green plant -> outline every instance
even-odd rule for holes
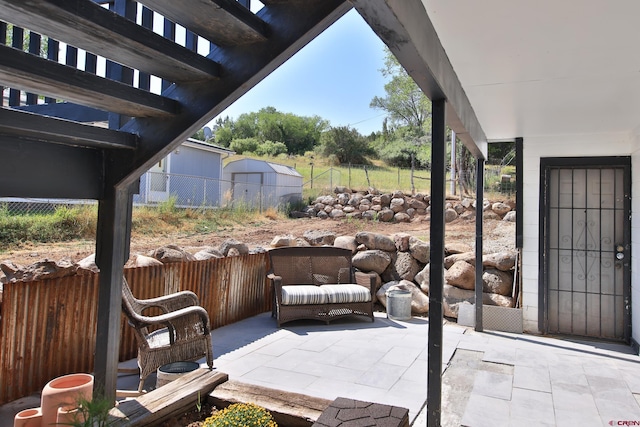
[[[252,403],[235,403],[207,418],[204,422],[204,427],[232,426],[255,427],[278,427],[272,416],[265,408]]]
[[[105,427],[109,425],[109,418],[108,414],[113,405],[113,403],[104,398],[95,397],[91,400],[81,399],[78,402],[78,410],[73,412],[71,422],[60,424],[77,427]]]

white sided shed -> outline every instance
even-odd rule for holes
[[[229,194],[233,203],[245,203],[250,207],[262,209],[269,207],[276,207],[298,202],[302,200],[303,176],[292,167],[260,160],[248,158],[230,162],[224,166],[223,171],[224,184],[226,188],[225,194]]]

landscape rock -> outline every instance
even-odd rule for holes
[[[360,193],[354,193],[355,194],[352,194],[350,200],[349,198],[348,204],[355,207],[359,206],[361,201],[362,201],[364,196]]]
[[[491,210],[488,210],[483,212],[483,219],[486,220],[500,220],[501,218],[498,214]]]
[[[410,217],[407,213],[401,212],[399,212],[394,215],[394,220],[397,222],[409,222],[411,218]]]
[[[270,244],[270,246],[275,248],[280,247],[296,246],[296,239],[293,235],[289,234],[287,235],[278,235],[273,238]]]
[[[93,273],[99,273],[99,268],[95,261],[95,253],[88,256],[77,262],[78,267],[77,274],[85,274],[90,272]]]
[[[383,222],[388,222],[392,221],[394,217],[394,213],[391,209],[385,208],[380,211],[378,215],[378,219]]]
[[[465,252],[463,253],[458,253],[447,256],[444,259],[444,265],[447,270],[458,261],[464,261],[475,267],[475,252]]]
[[[248,245],[244,243],[238,241],[234,239],[227,239],[221,244],[219,249],[222,254],[229,257],[229,250],[233,248],[237,250],[239,255],[243,255],[248,254],[249,250]]]
[[[72,260],[65,258],[56,262],[46,259],[29,265],[24,267],[18,265],[11,262],[6,262],[0,263],[0,267],[5,274],[4,283],[27,282],[49,279],[54,279],[68,276],[75,275],[78,267]]]
[[[124,268],[129,268],[146,267],[159,265],[163,265],[162,262],[153,257],[147,256],[140,254],[133,254],[124,266]]]
[[[240,256],[241,254],[237,247],[232,247],[228,249],[227,254],[226,256],[229,257]]]
[[[324,230],[308,230],[303,233],[303,238],[312,246],[333,245],[337,235],[333,232]]]
[[[392,198],[390,202],[390,209],[396,213],[400,212],[404,209],[405,203],[405,202],[404,198]]]
[[[458,261],[446,270],[444,275],[447,284],[455,286],[462,289],[473,290],[475,287],[475,267],[464,261]]]
[[[336,247],[348,249],[354,254],[357,250],[358,244],[354,236],[339,236],[335,238],[333,245]]]
[[[321,219],[328,219],[329,217],[329,215],[323,210],[322,210],[318,212],[316,216]]]
[[[411,236],[410,234],[402,232],[403,233],[396,233],[392,235],[392,239],[394,240],[395,246],[397,251],[401,252],[405,252],[409,251],[409,243]]]
[[[495,202],[497,203],[493,203],[492,208],[491,206],[492,211],[502,217],[503,216],[508,212],[511,211],[511,207],[508,205],[504,203],[500,202]]]
[[[482,276],[483,282],[483,292],[498,294],[506,296],[512,296],[512,283],[513,277],[510,273],[496,269],[490,268],[492,269],[485,269]]]
[[[507,251],[498,253],[488,254],[483,256],[483,266],[488,267],[496,268],[502,271],[507,271],[511,270],[515,267],[516,257],[516,252]]]
[[[194,254],[194,257],[198,260],[202,261],[203,260],[215,259],[219,258],[223,258],[224,256],[220,251],[215,248],[207,246],[207,247],[202,248],[201,250]]]
[[[388,236],[382,234],[369,232],[358,232],[355,236],[356,241],[360,244],[364,244],[368,249],[373,250],[381,250],[387,252],[395,252],[396,249],[394,241]]]
[[[448,243],[445,243],[445,253],[449,255],[454,254],[458,254],[472,251],[472,247],[469,244],[461,242],[452,242]]]
[[[425,242],[412,236],[409,243],[409,250],[412,256],[417,260],[422,263],[428,263],[430,260],[430,243]]]
[[[443,313],[445,317],[456,318],[457,320],[460,304],[475,304],[475,291],[461,289],[450,285],[445,284],[443,288]]]
[[[382,274],[391,262],[391,257],[388,253],[381,250],[367,250],[356,253],[352,258],[352,265],[356,268],[364,272],[375,272],[378,274]]]
[[[450,208],[447,208],[444,213],[445,223],[449,223],[453,221],[458,218],[458,214],[454,209]]]
[[[516,211],[509,211],[504,215],[503,220],[504,221],[512,222],[516,222]]]
[[[430,274],[430,264],[427,264],[423,269],[416,274],[414,280],[418,285],[422,291],[427,295],[429,294]]]
[[[395,269],[400,279],[411,281],[413,281],[416,275],[420,270],[418,263],[408,252],[398,252],[394,264]]]
[[[329,217],[333,219],[338,219],[346,217],[346,213],[341,209],[334,209],[329,213]]]
[[[196,259],[193,255],[176,245],[167,245],[156,249],[148,253],[148,256],[152,257],[156,259],[164,264],[169,263],[192,261],[195,261]]]
[[[510,308],[514,307],[514,301],[512,297],[500,295],[501,294],[487,293],[483,293],[483,304],[489,305],[493,305]]]

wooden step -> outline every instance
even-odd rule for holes
[[[128,426],[133,427],[159,423],[175,414],[195,408],[198,401],[208,394],[218,385],[228,380],[228,375],[223,372],[202,368],[195,371],[188,373],[172,382],[139,397],[122,401],[109,412],[108,426]]]
[[[228,381],[223,384],[217,386],[209,396],[209,401],[218,408],[222,408],[234,403],[254,403],[270,411],[278,425],[284,425],[294,427],[310,427],[331,403],[331,400],[308,396],[303,394],[293,393],[235,381]]]

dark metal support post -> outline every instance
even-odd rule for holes
[[[115,402],[117,383],[117,376],[119,353],[121,306],[122,279],[124,264],[128,258],[131,226],[132,198],[132,193],[129,188],[120,189],[111,187],[107,189],[108,193],[105,198],[99,201],[96,252],[96,262],[100,269],[96,348],[94,369],[95,377],[94,395],[102,396],[111,402]]]
[[[444,252],[445,222],[444,218],[445,204],[446,172],[446,139],[445,114],[446,100],[432,100],[432,158],[431,185],[430,266],[429,312],[428,351],[427,425],[431,427],[439,427],[441,423],[442,356],[443,328],[443,299],[444,277]]]
[[[523,246],[523,212],[524,208],[522,199],[523,195],[523,176],[524,172],[523,167],[523,138],[518,136],[515,140],[516,158],[516,248],[521,249]]]
[[[483,259],[483,211],[484,189],[484,159],[478,157],[476,167],[476,229],[475,254],[475,330],[479,332],[483,332]]]

